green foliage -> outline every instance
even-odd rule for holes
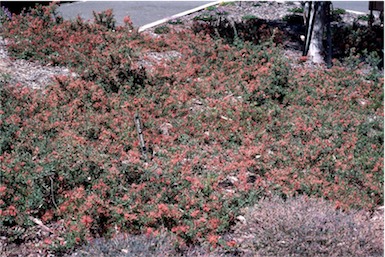
[[[341,15],[346,14],[346,10],[345,9],[337,8],[333,10],[332,11],[332,15]]]
[[[180,19],[173,19],[169,21],[168,20],[168,24],[176,25],[181,24],[183,24],[183,21]]]
[[[203,13],[205,14],[198,15],[193,18],[193,20],[208,21],[212,21],[216,20],[216,17],[213,15],[209,13]]]
[[[215,17],[204,22],[195,22],[192,28],[194,32],[198,33],[203,31],[208,34],[215,38],[221,37],[227,43],[234,44],[241,43],[241,45],[243,41],[249,41],[254,43],[258,45],[271,40],[275,43],[280,43],[282,39],[282,33],[278,28],[272,27],[267,26],[263,20],[253,16],[246,15],[242,21],[243,22],[235,22],[230,19],[224,18]]]
[[[170,28],[168,26],[164,25],[162,26],[156,27],[154,31],[156,34],[166,34],[170,32]]]
[[[366,15],[360,15],[358,18],[358,20],[367,21],[371,20],[370,19],[370,15],[368,14]]]
[[[210,6],[206,8],[204,8],[208,11],[213,11],[217,9],[217,7],[215,6]]]
[[[304,9],[300,7],[295,7],[297,8],[291,8],[288,10],[289,12],[298,13],[303,13],[304,11]]]
[[[242,20],[248,20],[257,19],[258,17],[254,15],[250,14],[242,16]]]
[[[220,3],[219,6],[234,6],[235,4],[235,2],[231,1],[228,2],[224,1]]]
[[[94,11],[93,10],[94,22],[99,25],[104,26],[108,29],[113,30],[115,29],[116,20],[114,18],[112,11],[112,9],[108,9],[108,10],[97,13]]]
[[[358,62],[366,61],[367,58],[371,64],[375,64],[372,67],[379,66],[383,67],[383,54],[381,49],[384,47],[383,42],[383,28],[377,25],[370,28],[357,24],[353,24],[353,26],[339,27],[332,28],[333,30],[332,32],[334,45],[335,49],[338,49],[337,56],[349,58],[349,56],[355,56],[359,58]],[[378,59],[379,65],[372,62],[375,55],[381,59]]]

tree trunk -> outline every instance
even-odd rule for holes
[[[314,15],[312,32],[310,40],[308,55],[309,59],[316,63],[320,64],[325,62],[323,56],[324,52],[323,41],[324,28],[326,21],[326,9],[328,6],[328,2],[324,1],[318,2],[311,2],[311,16]]]

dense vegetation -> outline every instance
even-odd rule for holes
[[[111,11],[95,15],[95,23],[91,24],[81,20],[65,21],[54,15],[54,6],[36,8],[31,15],[18,15],[3,23],[3,35],[8,41],[8,51],[13,57],[39,61],[51,65],[65,65],[77,73],[78,77],[57,77],[53,83],[40,90],[4,83],[0,87],[1,108],[0,113],[0,227],[32,226],[29,216],[40,219],[45,223],[63,222],[66,231],[58,231],[57,239],[45,242],[58,251],[65,251],[93,237],[108,235],[116,231],[155,234],[164,228],[176,235],[181,245],[207,242],[214,246],[218,244],[234,246],[233,242],[227,242],[220,236],[232,226],[241,208],[253,204],[263,196],[278,195],[284,198],[302,194],[326,199],[341,209],[372,209],[383,203],[383,78],[375,71],[366,73],[337,63],[332,69],[308,69],[300,65],[294,66],[283,56],[281,47],[274,44],[272,38],[257,45],[244,41],[235,41],[232,45],[206,34],[188,31],[172,32],[156,38],[137,33],[127,17],[123,27],[115,27]],[[182,56],[163,60],[146,69],[141,65],[145,60],[146,53],[178,51]],[[135,112],[141,116],[147,149],[147,159],[142,154],[134,121]]]

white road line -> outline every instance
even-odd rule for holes
[[[345,11],[353,14],[362,15],[367,15],[367,13],[361,12],[360,11],[348,10],[346,9]]]
[[[176,14],[170,17],[165,18],[148,24],[142,26],[137,30],[140,32],[141,32],[152,27],[165,23],[169,21],[186,15],[199,11],[208,7],[222,3],[223,1],[214,1],[216,2],[209,3],[192,9]],[[229,2],[231,1],[227,1],[225,2]]]

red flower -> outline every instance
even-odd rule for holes
[[[43,240],[44,244],[49,245],[53,244],[52,243],[52,240],[50,238],[46,238]]]
[[[17,210],[15,206],[11,205],[12,206],[9,206],[7,210],[8,214],[8,215],[12,216],[16,216],[17,214]]]
[[[150,227],[147,227],[146,230],[145,234],[147,235],[145,236],[149,236],[153,235],[154,231],[154,229]]]
[[[299,59],[300,62],[306,62],[308,58],[307,56],[301,56]]]
[[[81,219],[81,221],[86,227],[90,227],[93,221],[92,217],[88,215],[83,215]]]
[[[218,228],[220,223],[220,220],[216,218],[213,218],[208,221],[209,223],[210,228],[214,230]]]
[[[129,16],[125,16],[123,20],[124,23],[128,25],[128,24],[132,24],[131,18]]]
[[[235,240],[232,240],[226,243],[228,245],[226,246],[233,247],[237,245],[235,244],[237,244]]]
[[[48,210],[48,212],[47,210],[43,216],[42,215],[42,220],[45,222],[51,220],[52,220],[53,216],[53,212],[52,210]]]
[[[220,236],[211,234],[209,235],[208,235],[207,239],[210,244],[214,246],[218,243],[219,237]]]
[[[6,191],[7,187],[5,186],[0,186],[0,196],[2,194]]]
[[[186,233],[189,229],[190,227],[186,225],[184,226],[179,226],[173,227],[171,231],[174,233]]]

